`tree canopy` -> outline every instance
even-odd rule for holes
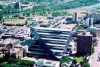
[[[69,64],[70,60],[71,59],[67,56],[66,56],[61,60],[61,64],[65,62]]]
[[[87,62],[85,63],[84,63],[83,67],[90,67],[89,63]]]
[[[9,58],[6,60],[3,59],[5,58],[0,58],[0,67],[31,67],[36,63],[33,61],[27,60],[23,60],[16,58],[17,59],[13,58]]]

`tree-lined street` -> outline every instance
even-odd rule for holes
[[[100,51],[100,37],[98,43],[96,50],[95,48],[95,52],[94,52],[92,56],[91,54],[90,63],[90,67],[99,67],[99,63],[100,63],[98,60],[98,55]]]

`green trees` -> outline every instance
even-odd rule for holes
[[[8,64],[4,62],[5,63],[1,63],[0,66],[1,67],[9,67],[9,65]]]
[[[54,12],[53,11],[52,16],[56,17],[57,16],[64,16],[68,15],[68,12]]]
[[[84,67],[90,67],[90,64],[87,62],[85,62],[83,66]]]
[[[7,62],[4,58],[0,58],[0,67],[31,67],[36,63],[34,61],[24,60],[23,60],[16,58],[17,59],[13,58],[8,58]]]
[[[0,63],[2,63],[6,60],[4,58],[0,57]]]
[[[0,63],[0,67],[30,67],[28,66],[22,65],[12,64],[2,63],[1,65]]]
[[[36,63],[35,62],[27,60],[21,60],[20,64],[23,65],[28,66],[32,66]]]
[[[53,11],[52,16],[56,17],[57,16],[61,16],[61,13],[59,12],[54,12]]]
[[[67,56],[66,56],[61,60],[60,64],[61,62],[61,64],[65,62],[69,64],[70,60],[71,59]]]
[[[77,0],[79,1],[76,0],[69,2],[66,3],[61,0],[63,2],[59,3],[54,4],[56,3],[51,3],[55,1],[54,0],[35,0],[33,1],[39,3],[41,3],[40,5],[39,6],[35,6],[31,9],[33,10],[28,10],[28,12],[25,10],[21,10],[21,11],[17,9],[11,8],[10,6],[6,6],[6,9],[4,5],[0,5],[0,10],[1,8],[3,13],[2,14],[9,14],[13,13],[26,12],[24,13],[28,16],[30,16],[30,12],[31,13],[34,15],[39,15],[44,16],[48,14],[52,14],[54,16],[61,16],[68,15],[67,12],[54,12],[54,11],[67,9],[76,8],[81,6],[90,5],[94,4],[98,2],[98,0],[93,1],[87,0]],[[50,5],[44,4],[43,5],[41,2],[50,2],[51,4]],[[25,4],[28,4],[29,2],[32,1],[34,0],[28,0],[28,1],[25,2],[21,1]],[[2,17],[2,16],[0,13],[1,19]]]
[[[77,1],[78,0],[72,1],[67,3],[63,2],[62,3],[50,4],[50,5],[46,5],[46,4],[40,4],[39,6],[34,6],[32,10],[32,14],[34,14],[34,15],[42,15],[43,16],[43,15],[50,14],[52,13],[53,16],[61,16],[61,15],[66,15],[66,12],[65,13],[64,12],[53,12],[53,11],[57,11],[57,10],[71,9],[71,8],[76,8],[81,6],[88,6],[88,5],[91,5],[97,3],[98,1],[96,0],[96,1],[89,1],[89,0],[79,0]],[[38,2],[39,3],[39,2],[45,2],[45,0],[42,0],[40,1],[40,0],[35,0],[35,2]],[[47,1],[49,2],[49,0],[46,0]],[[52,1],[50,1],[51,3]],[[52,12],[53,12],[53,13]],[[67,15],[68,15],[68,14]]]
[[[17,65],[20,61],[20,59],[9,58],[8,61],[8,63],[12,64],[16,63]]]
[[[29,4],[29,2],[25,1],[27,2],[22,2],[22,4]]]
[[[53,2],[55,0],[33,0],[35,2],[39,3],[44,2]],[[29,0],[29,1],[33,1],[31,0]]]
[[[27,19],[25,22],[25,25],[29,24],[28,23]]]
[[[0,22],[2,22],[3,14],[2,10],[1,12],[0,10]]]
[[[30,12],[26,12],[26,14],[25,12],[26,16],[30,16]]]

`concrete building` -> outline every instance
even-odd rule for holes
[[[70,45],[69,43],[68,48],[72,50],[73,51],[75,47],[75,42],[70,42]]]
[[[22,58],[23,56],[23,47],[22,46],[18,44],[18,45],[13,46],[12,48],[8,48],[6,51],[5,56],[7,58],[11,57],[16,58]]]
[[[75,46],[75,42],[70,42],[67,48],[67,53],[66,51],[65,57],[67,54],[67,56],[71,54],[72,54],[73,50],[74,52]]]
[[[87,13],[86,17],[89,18],[93,18],[93,23],[97,23],[95,22],[100,21],[100,14],[98,13]]]
[[[2,54],[2,57],[6,57],[7,58],[11,57],[18,58],[22,58],[23,56],[23,47],[21,45],[17,45],[19,44],[19,41],[15,39],[14,40],[8,39],[7,38],[4,42],[3,39],[0,43],[0,57]]]
[[[77,54],[79,55],[83,55],[87,53],[89,53],[91,56],[92,50],[92,35],[88,32],[86,33],[84,33],[78,34],[77,39]]]
[[[49,60],[43,59],[39,59],[34,66],[35,67],[60,67],[60,62],[58,61]]]
[[[0,0],[0,2],[3,2],[1,3],[7,6],[11,6],[9,7],[19,9],[21,8],[21,4],[20,0]]]
[[[95,24],[94,27],[99,28],[100,28],[100,24]]]
[[[48,23],[44,23],[40,24],[40,27],[50,27],[50,24]]]
[[[1,36],[3,38],[1,39],[13,38],[23,40],[28,38],[29,36],[30,38],[30,28],[24,26],[24,27],[17,28],[15,29],[11,29],[5,33]]]
[[[13,7],[17,9],[21,9],[21,3],[20,2],[16,2],[15,6]]]
[[[73,17],[73,21],[78,22],[79,22],[83,19],[83,15],[77,12],[74,12]]]
[[[92,26],[88,28],[87,31],[91,33],[93,36],[94,37],[98,37],[99,35],[98,29],[95,27]]]
[[[73,16],[73,21],[75,21],[76,23],[77,19],[77,12],[75,12]]]
[[[35,42],[34,45],[29,48],[29,52],[28,53],[27,52],[28,56],[33,56],[39,58],[43,58],[55,60],[60,60],[65,52],[66,48],[67,49],[66,45],[67,47],[67,43],[69,36],[71,30],[67,29],[60,29],[50,28],[36,27],[31,27],[31,35]]]
[[[10,49],[6,55],[14,58],[22,58],[23,56],[23,48],[21,47],[17,48],[14,48]]]
[[[8,5],[12,8],[14,8],[16,3],[17,2],[12,2]]]
[[[86,27],[94,25],[93,24],[93,18],[86,18],[88,19],[84,19],[82,22],[83,26]]]
[[[15,39],[7,38],[9,39],[1,40],[0,43],[0,47],[5,48],[11,48],[16,45],[19,44],[19,40]]]

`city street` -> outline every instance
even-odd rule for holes
[[[91,60],[90,63],[90,67],[100,67],[99,64],[100,62],[96,60],[98,60],[98,55],[100,51],[100,37],[98,43],[96,50],[95,48],[95,51],[91,57],[90,60]]]

